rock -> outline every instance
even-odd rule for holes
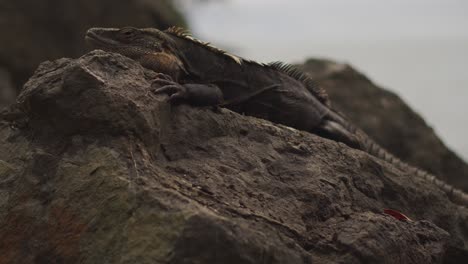
[[[0,0],[0,30],[2,34],[2,41],[0,41],[0,66],[10,70],[16,89],[19,91],[24,83],[32,74],[40,62],[61,57],[78,57],[85,51],[84,35],[87,29],[94,26],[111,27],[129,26],[166,28],[175,25],[185,25],[184,20],[170,0],[102,0],[98,1],[92,0],[43,0],[39,1],[33,0]]]
[[[165,96],[155,96],[149,90],[156,75],[126,57],[101,51],[94,51],[78,59],[62,59],[41,64],[32,78],[27,82],[14,107],[24,112],[19,126],[14,120],[0,120],[0,249],[3,263],[365,263],[453,263],[467,257],[468,209],[453,205],[444,193],[431,184],[400,171],[386,163],[344,145],[307,133],[259,119],[238,114],[225,109],[193,108],[185,105],[173,106],[167,104]],[[381,213],[385,207],[400,210],[415,221],[401,221]]]
[[[301,67],[316,80],[318,84],[326,89],[330,96],[334,107],[343,113],[359,127],[361,128],[381,145],[401,159],[409,163],[426,170],[438,176],[445,181],[468,192],[468,164],[466,163],[445,145],[435,133],[433,129],[397,95],[376,85],[363,75],[348,65],[325,60],[309,59]]]

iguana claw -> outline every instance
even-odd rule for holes
[[[159,87],[155,88],[151,88],[151,91],[156,94],[165,94],[169,95],[169,101],[172,102],[178,101],[183,99],[187,99],[188,95],[187,88],[182,85],[171,80],[162,79],[158,79],[154,81],[153,85],[155,84]]]
[[[159,80],[163,80],[172,81],[172,77],[166,74],[162,73],[156,73],[156,78]]]

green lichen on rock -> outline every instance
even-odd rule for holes
[[[146,208],[137,210],[130,220],[125,231],[127,242],[124,248],[121,249],[125,252],[122,263],[155,263],[165,263],[169,261],[177,240],[185,226],[187,220],[192,213],[186,212],[165,212],[159,208]],[[141,239],[143,237],[146,239]]]
[[[2,181],[2,182],[11,175],[14,171],[14,167],[10,164],[2,160],[0,160],[0,181]]]

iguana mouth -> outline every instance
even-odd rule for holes
[[[116,46],[120,44],[116,41],[108,38],[104,38],[99,35],[100,34],[95,33],[93,29],[91,29],[87,31],[85,37],[85,41],[91,44],[92,44],[105,47],[112,46]]]

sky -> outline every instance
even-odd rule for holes
[[[188,17],[189,23],[196,36],[241,56],[265,62],[281,60],[292,63],[302,62],[309,57],[327,58],[350,64],[367,76],[377,84],[398,94],[432,126],[447,145],[468,160],[468,107],[467,101],[468,95],[468,1],[462,0],[274,0],[239,0],[211,1],[179,0]]]

